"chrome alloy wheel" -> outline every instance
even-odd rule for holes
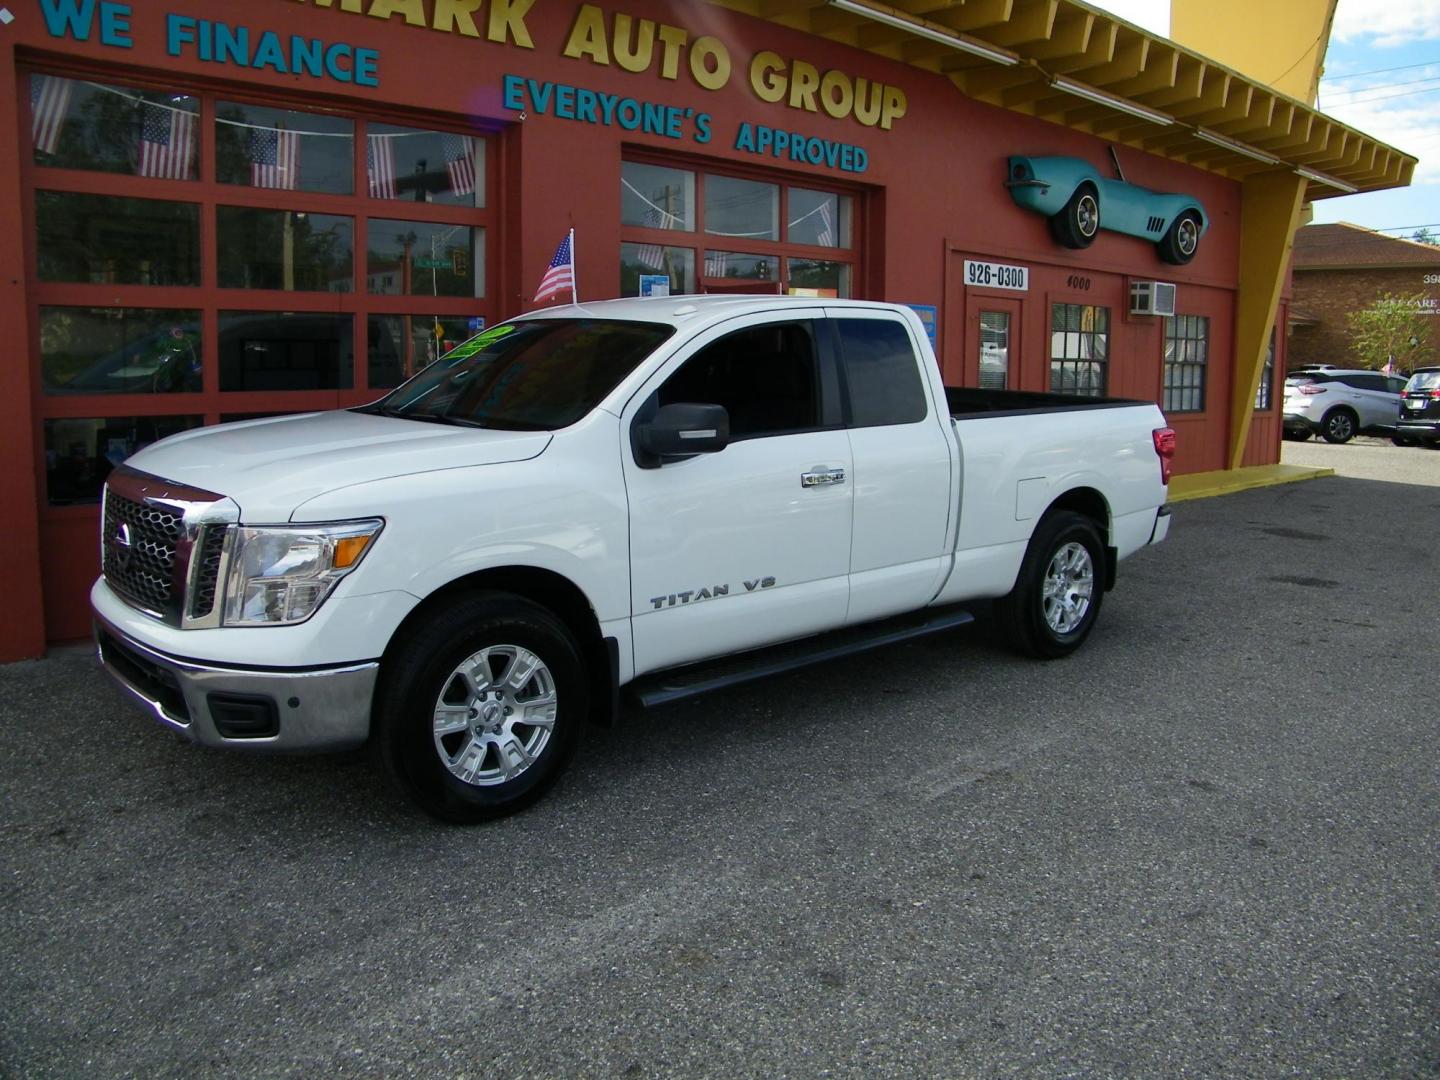
[[[1199,225],[1193,218],[1187,216],[1181,220],[1177,227],[1176,238],[1176,245],[1181,253],[1187,256],[1192,256],[1198,247],[1199,233]]]
[[[1078,200],[1075,207],[1076,211],[1076,223],[1080,234],[1086,237],[1093,237],[1098,230],[1099,218],[1098,204],[1094,196],[1087,193]]]
[[[1080,625],[1090,607],[1094,586],[1094,565],[1088,550],[1083,544],[1072,541],[1061,546],[1052,556],[1045,574],[1042,597],[1043,613],[1046,623],[1053,632],[1061,635],[1070,633]]]
[[[443,686],[433,711],[433,740],[438,755],[450,773],[465,783],[485,788],[514,780],[538,759],[554,732],[557,703],[556,685],[551,671],[537,655],[517,645],[493,645],[472,654],[456,667]]]

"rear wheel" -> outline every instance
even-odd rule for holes
[[[1013,648],[1024,654],[1044,659],[1061,658],[1077,650],[1093,628],[1103,599],[1105,554],[1100,535],[1092,519],[1073,512],[1059,511],[1043,519],[1029,545],[1014,589],[995,604],[1000,626]]]
[[[588,707],[588,688],[580,653],[568,629],[547,610],[508,593],[475,593],[459,598],[418,626],[385,662],[376,712],[376,751],[386,775],[430,814],[453,823],[473,823],[513,813],[535,801],[557,780],[574,750]]]
[[[1100,225],[1100,210],[1096,191],[1088,182],[1078,188],[1062,210],[1050,218],[1051,230],[1056,240],[1065,247],[1076,249],[1088,247],[1094,240]]]
[[[1344,444],[1354,437],[1358,428],[1358,417],[1348,409],[1336,408],[1326,415],[1321,424],[1321,434],[1326,441],[1335,444]]]

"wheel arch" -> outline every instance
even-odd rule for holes
[[[614,639],[604,638],[592,603],[584,591],[570,579],[552,570],[526,565],[512,565],[484,569],[461,576],[434,590],[412,609],[393,634],[382,659],[382,674],[387,659],[412,629],[436,610],[459,595],[486,591],[501,592],[521,598],[544,608],[558,618],[574,636],[585,662],[590,682],[591,722],[607,727],[613,724],[618,714],[618,646]]]
[[[1111,590],[1115,584],[1118,561],[1118,551],[1112,543],[1112,515],[1109,502],[1101,492],[1093,487],[1083,486],[1069,489],[1051,501],[1040,518],[1041,521],[1058,512],[1067,511],[1076,513],[1090,519],[1096,526],[1106,553],[1104,589]]]

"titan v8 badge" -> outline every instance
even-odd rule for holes
[[[689,590],[650,599],[653,609],[657,610],[668,607],[672,607],[729,595],[731,587],[727,584],[708,587],[703,587],[697,590]],[[748,593],[773,587],[776,581],[773,575],[741,582]]]

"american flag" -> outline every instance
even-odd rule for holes
[[[579,295],[575,295],[575,282],[573,248],[573,229],[558,247],[549,265],[534,299],[537,301],[555,296],[567,289],[571,290],[577,303]]]
[[[452,192],[457,195],[468,195],[475,191],[476,177],[474,156],[474,139],[470,136],[461,136],[446,134],[443,139],[443,149]]]
[[[367,170],[370,196],[374,198],[395,199],[399,197],[396,185],[396,174],[392,139],[391,135],[368,135],[367,140]]]
[[[704,260],[704,276],[710,278],[725,277],[728,269],[728,263],[729,253],[723,252],[707,251]]]
[[[283,189],[297,189],[298,182],[299,133],[264,127],[256,127],[251,130],[249,148],[252,165],[252,187]]]
[[[824,246],[835,246],[832,217],[828,200],[820,204],[819,210],[821,225],[817,235],[817,244]]]
[[[193,178],[192,163],[195,144],[195,115],[183,109],[146,102],[142,106],[142,124],[140,148],[139,174],[148,177],[188,180]]]
[[[49,155],[56,152],[68,109],[73,85],[70,80],[54,76],[34,75],[30,79],[30,95],[32,111],[32,135],[35,150]]]

